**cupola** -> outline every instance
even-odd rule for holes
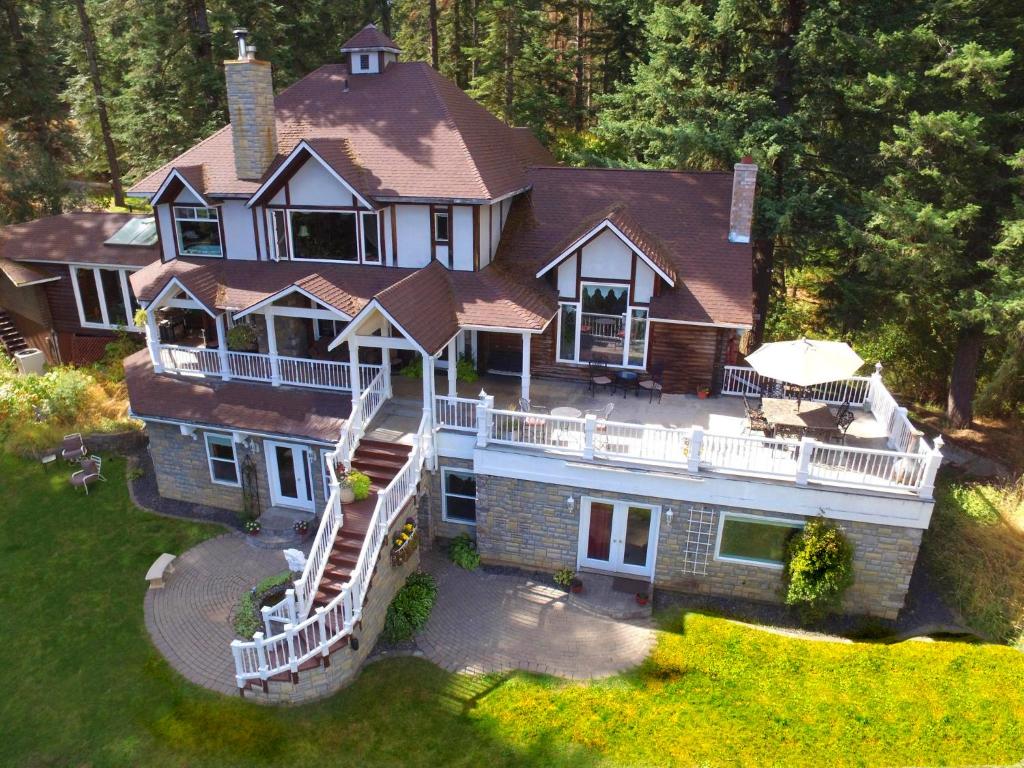
[[[349,72],[354,75],[383,73],[388,64],[396,61],[401,49],[386,35],[379,31],[371,22],[343,44],[340,49]]]

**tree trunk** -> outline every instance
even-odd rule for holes
[[[378,0],[378,6],[380,13],[382,30],[385,35],[392,38],[392,25],[390,0]]]
[[[770,300],[774,263],[775,242],[773,238],[754,239],[753,246],[753,289],[752,294],[753,316],[753,324],[751,332],[746,341],[749,352],[757,349],[764,341],[765,324]]]
[[[23,39],[18,12],[14,0],[3,0],[3,4],[11,39],[17,44],[21,43]]]
[[[584,34],[585,20],[583,0],[577,0],[576,7],[576,27],[575,32],[576,56],[574,78],[574,96],[576,112],[574,120],[574,126],[577,131],[583,131],[586,106],[584,102],[584,79],[585,75],[584,64]]]
[[[471,43],[473,50],[473,54],[470,66],[470,80],[476,78],[479,68],[478,48],[479,42],[479,20],[478,16],[479,12],[478,4],[478,0],[471,0],[470,10],[471,14]]]
[[[189,0],[187,5],[188,21],[190,31],[196,38],[194,49],[195,58],[213,64],[213,56],[211,36],[207,13],[206,0]]]
[[[969,428],[973,419],[973,403],[977,385],[977,370],[983,346],[984,334],[981,326],[969,326],[960,330],[955,351],[950,378],[947,406],[947,418],[951,427],[955,429]]]
[[[435,70],[439,70],[438,31],[438,23],[437,0],[429,0],[428,13],[429,34],[431,65]]]
[[[514,33],[513,10],[509,7],[506,12],[508,14],[503,65],[504,71],[504,117],[507,124],[512,124],[512,112],[514,97],[514,61],[513,38]]]
[[[91,82],[95,97],[98,116],[111,178],[111,184],[115,205],[123,207],[125,203],[118,158],[112,135],[98,64],[96,39],[83,0],[74,0],[81,27],[83,43],[86,54]]]
[[[464,62],[462,52],[463,43],[462,38],[462,11],[461,0],[453,0],[451,9],[452,15],[452,46],[451,53],[453,61],[456,84],[463,89],[467,86]]]

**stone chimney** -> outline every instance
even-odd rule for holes
[[[255,47],[247,43],[248,30],[241,28],[233,30],[238,44],[238,59],[224,61],[229,112],[232,128],[235,165],[238,178],[254,180],[262,176],[277,154],[277,143],[272,75],[272,68],[269,62],[255,59]]]
[[[734,173],[730,214],[729,233],[728,237],[731,242],[742,243],[750,243],[758,167],[749,155],[734,166]]]

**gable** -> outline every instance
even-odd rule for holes
[[[351,158],[345,139],[314,139],[300,141],[286,158],[272,165],[267,178],[248,200],[247,206],[269,203],[275,205],[306,206],[357,207],[374,208],[368,197],[358,190],[362,184],[362,171]]]
[[[671,286],[675,285],[675,275],[667,272],[644,247],[626,234],[608,218],[604,218],[595,226],[588,228],[559,251],[556,256],[541,267],[535,275],[540,278],[550,271],[561,266],[579,251],[583,253],[583,271],[590,271],[589,277],[618,279],[631,274],[632,262],[630,254],[635,254],[645,266]]]
[[[347,186],[333,174],[317,159],[310,155],[295,171],[270,201],[276,205],[305,206],[324,206],[353,207],[361,205],[351,190],[351,185]]]

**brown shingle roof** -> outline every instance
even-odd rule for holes
[[[27,263],[20,263],[0,258],[0,270],[16,287],[20,287],[37,283],[59,280],[62,276],[46,271],[46,267],[37,268]]]
[[[334,442],[338,439],[341,427],[351,411],[351,397],[347,394],[300,388],[278,387],[233,381],[224,383],[213,379],[199,380],[155,373],[147,351],[143,350],[124,359],[125,380],[133,413],[141,418],[163,418],[203,425],[222,426],[230,430],[265,432],[293,437],[304,437],[323,442]]]
[[[430,354],[437,353],[458,331],[458,320],[455,309],[455,299],[448,277],[448,272],[439,262],[435,261],[374,296],[377,301],[412,338]]]
[[[112,236],[130,220],[141,217],[129,214],[109,213],[76,212],[45,217],[32,221],[0,228],[0,257],[14,261],[69,263],[89,263],[106,265],[143,266],[159,259],[159,246],[105,245],[105,241]]]
[[[341,51],[364,49],[385,49],[395,51],[400,50],[396,43],[386,35],[379,31],[375,25],[370,23],[354,35],[341,46]]]
[[[381,74],[349,76],[342,65],[325,65],[288,88],[275,98],[279,154],[287,155],[301,139],[346,140],[349,158],[363,171],[366,192],[375,198],[404,198],[490,200],[527,187],[524,169],[544,152],[531,145],[532,136],[514,131],[423,62],[394,63]],[[137,183],[130,191],[146,195],[155,192],[172,168],[202,167],[203,194],[249,196],[258,188],[260,182],[236,178],[230,124]],[[190,180],[200,176],[192,170]],[[534,160],[523,159],[524,152]]]
[[[496,261],[507,269],[537,273],[552,256],[551,243],[570,242],[581,221],[598,221],[616,204],[628,209],[628,225],[638,238],[650,237],[647,248],[660,253],[674,269],[677,287],[664,290],[651,301],[651,318],[696,322],[751,325],[752,246],[728,242],[732,178],[730,173],[689,173],[683,172],[543,167],[528,171],[533,191],[515,201],[499,247]]]

